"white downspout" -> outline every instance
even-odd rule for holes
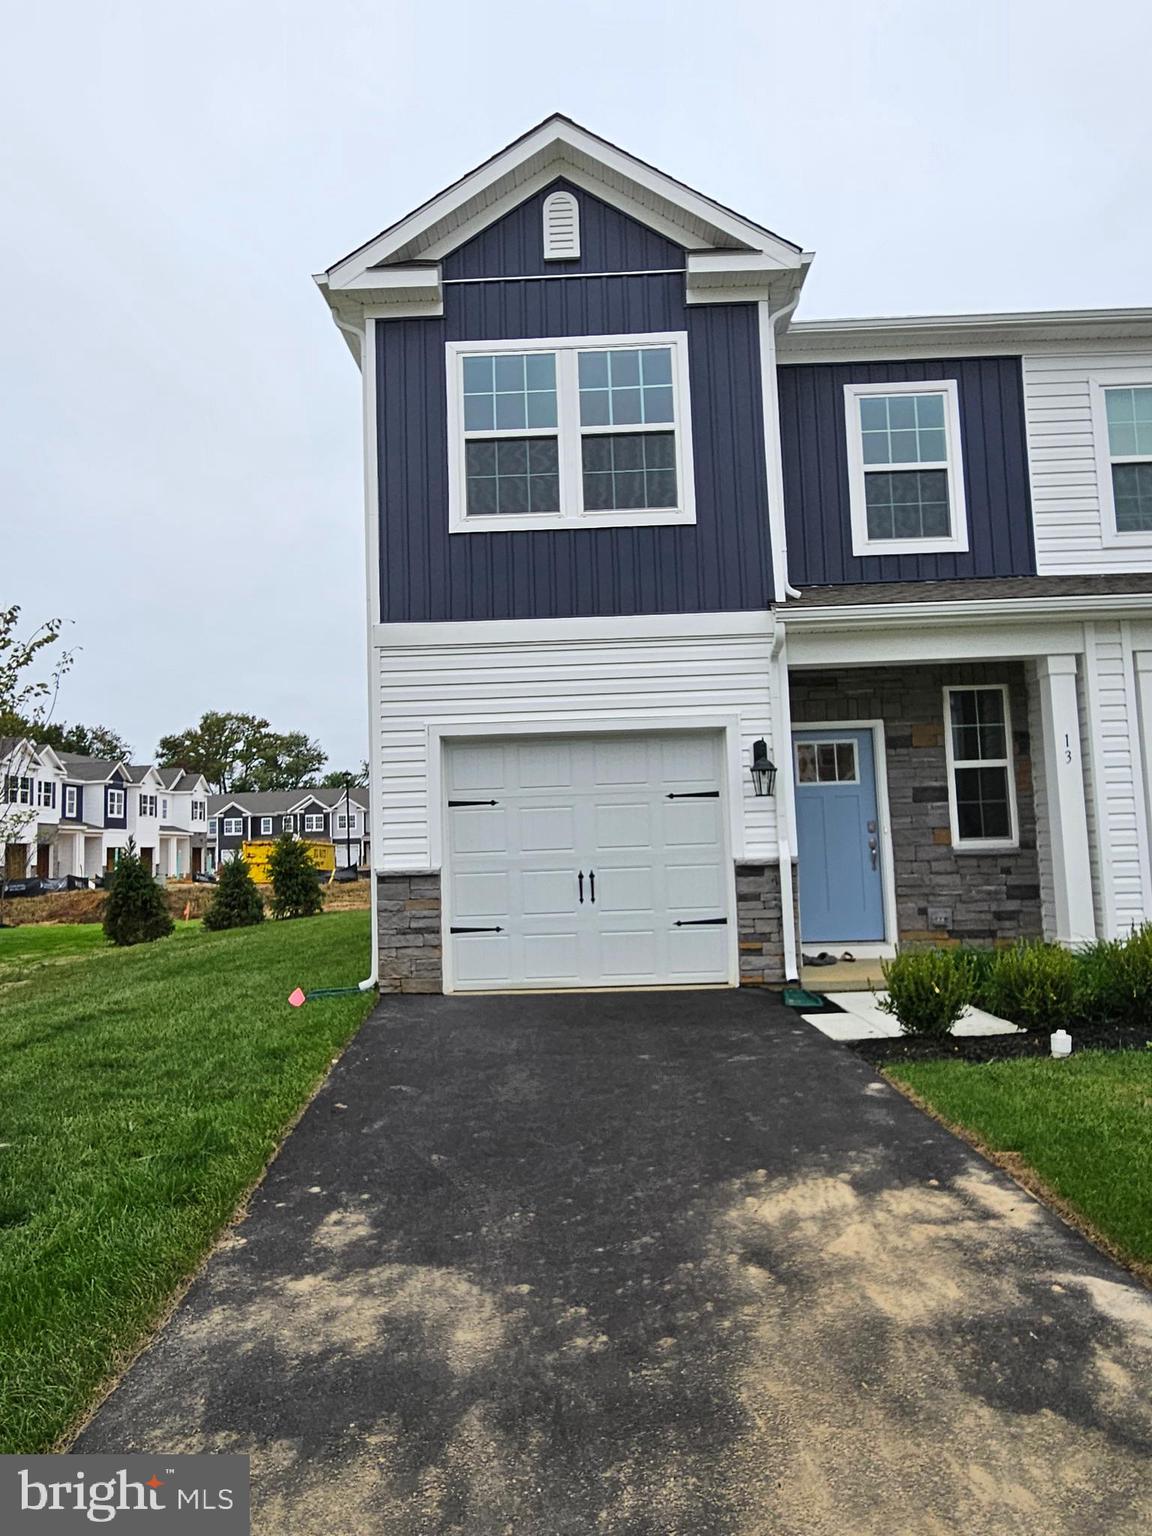
[[[777,744],[777,767],[779,791],[777,798],[777,837],[782,913],[782,932],[785,981],[799,980],[797,936],[794,911],[795,905],[792,862],[792,853],[795,845],[794,786],[790,712],[790,693],[788,680],[785,625],[777,613],[770,661],[773,698],[774,739]]]
[[[375,460],[376,430],[376,366],[373,322],[365,319],[360,327],[346,321],[333,309],[335,322],[354,344],[362,375],[365,512],[367,677],[369,742],[369,823],[371,843],[370,890],[371,952],[369,974],[357,984],[361,992],[376,990],[379,977],[379,907],[377,883],[380,842],[378,825],[380,793],[377,765],[377,731],[374,718],[376,701],[373,687],[374,665],[373,627],[378,615],[377,589],[379,581],[377,479]]]
[[[757,300],[764,424],[764,445],[766,459],[775,600],[800,597],[800,592],[789,583],[788,574],[783,478],[776,349],[776,329],[796,308],[800,295],[799,288],[789,302],[773,312],[769,300]]]

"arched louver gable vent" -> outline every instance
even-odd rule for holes
[[[544,258],[548,260],[577,260],[580,254],[579,231],[579,208],[575,195],[559,189],[548,196],[543,204],[543,224]]]

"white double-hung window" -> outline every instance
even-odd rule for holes
[[[1093,380],[1093,403],[1096,438],[1101,459],[1098,474],[1106,540],[1146,544],[1152,536],[1152,383],[1105,385]]]
[[[952,840],[955,848],[977,850],[1015,847],[1018,841],[1018,830],[1009,703],[1006,688],[1001,685],[980,685],[972,687],[946,687],[944,693],[949,799]]]
[[[695,522],[686,333],[503,342],[451,342],[447,344],[450,530],[456,532],[620,526]]]
[[[853,553],[858,556],[912,553],[964,552],[969,548],[962,464],[958,390],[953,379],[891,383],[852,383],[845,385],[847,452]]]

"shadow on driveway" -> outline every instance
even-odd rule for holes
[[[1146,1290],[843,1051],[763,994],[704,992],[404,999],[381,1003],[283,1148],[243,1223],[216,1253],[171,1322],[81,1435],[77,1450],[249,1451],[253,1459],[254,1530],[265,1533],[512,1536],[867,1536],[1136,1533],[1152,1523],[1152,1299]]]

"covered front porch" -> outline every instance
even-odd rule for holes
[[[1148,714],[1142,696],[1152,681],[1152,627],[1119,615],[1058,618],[1047,608],[1030,612],[1028,605],[959,605],[897,604],[890,613],[873,606],[813,608],[788,617],[785,647],[792,742],[787,786],[797,858],[801,970],[807,986],[820,990],[875,984],[881,959],[908,943],[995,945],[1036,937],[1072,945],[1124,933],[1147,918],[1152,890],[1148,869]]]

